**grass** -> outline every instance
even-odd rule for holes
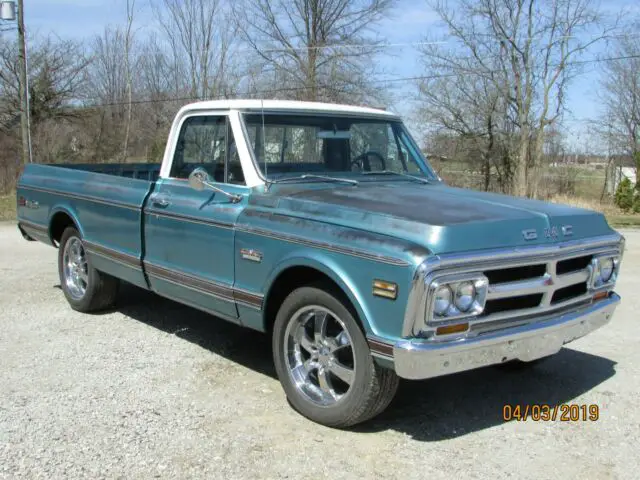
[[[14,220],[16,217],[16,198],[15,194],[4,195],[0,195],[0,220]]]
[[[640,227],[640,214],[626,213],[621,210],[611,203],[592,199],[588,199],[563,195],[558,195],[549,200],[552,202],[565,204],[588,209],[598,211],[604,214],[609,224],[613,227]]]

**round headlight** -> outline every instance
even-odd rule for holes
[[[474,286],[472,282],[464,282],[459,284],[456,290],[455,299],[455,306],[462,312],[466,312],[470,309],[473,304],[475,300],[476,295],[476,291]]]
[[[445,315],[451,305],[452,298],[452,294],[451,289],[446,285],[438,287],[435,293],[434,310],[434,314],[440,316]]]
[[[605,259],[601,259],[599,263],[599,278],[602,283],[607,283],[611,278],[613,274],[614,268],[614,262],[612,258],[607,258]]]

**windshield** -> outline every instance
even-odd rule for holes
[[[250,144],[261,172],[267,178],[295,175],[312,174],[354,176],[365,173],[371,175],[397,172],[437,179],[404,126],[400,121],[375,118],[331,115],[296,115],[267,113],[243,115]],[[397,179],[404,180],[408,178],[401,175]]]

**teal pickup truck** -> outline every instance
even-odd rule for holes
[[[527,365],[558,352],[563,345],[609,322],[620,298],[614,291],[625,242],[600,213],[526,199],[453,188],[444,184],[428,163],[399,117],[386,111],[360,107],[284,101],[235,100],[192,103],[180,109],[171,128],[162,164],[27,165],[17,187],[18,227],[26,240],[38,240],[57,247],[61,287],[70,307],[83,313],[113,307],[121,280],[271,336],[276,373],[292,406],[311,420],[334,427],[346,427],[370,419],[388,407],[401,378],[424,379],[494,364]]]

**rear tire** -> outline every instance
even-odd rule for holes
[[[285,299],[279,310],[275,321],[272,340],[275,366],[280,381],[291,404],[299,413],[313,421],[330,427],[345,428],[371,419],[383,411],[393,399],[400,381],[394,371],[380,367],[373,360],[364,333],[342,298],[341,294],[327,285],[303,286],[295,290]]]
[[[94,268],[86,254],[80,233],[73,227],[67,227],[63,233],[59,242],[58,265],[60,284],[66,298],[72,309],[82,312],[91,312],[106,309],[113,306],[117,296],[119,285],[119,280]]]

